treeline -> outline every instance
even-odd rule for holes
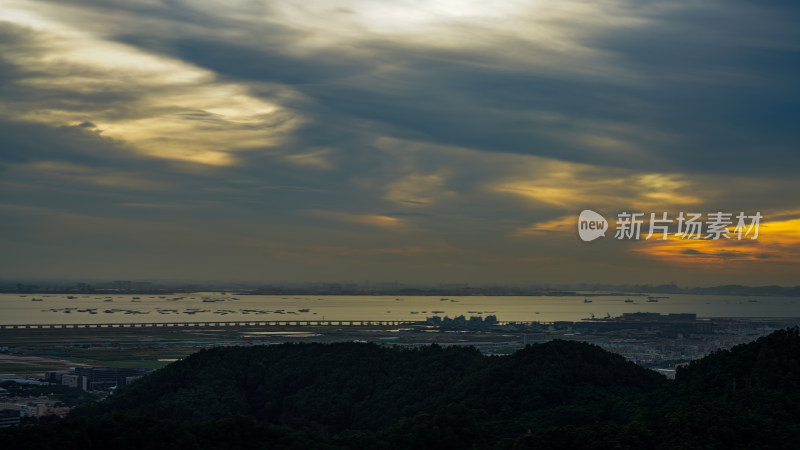
[[[352,343],[332,344],[299,344],[203,350],[121,389],[105,401],[76,409],[69,419],[53,424],[0,431],[0,441],[12,448],[314,448],[434,449],[495,448],[796,448],[800,443],[798,388],[800,381],[800,339],[797,328],[777,332],[756,342],[712,355],[679,370],[675,383],[590,344],[562,341],[531,345],[509,356],[484,356],[473,348],[431,346],[411,349]]]
[[[595,424],[579,427],[569,426],[540,429],[518,440],[514,448],[535,449],[592,448],[608,449],[617,448],[654,448],[673,449],[686,448],[719,449],[800,449],[800,337],[796,328],[778,331],[750,343],[737,346],[730,350],[719,351],[679,369],[675,381],[638,398],[636,418],[624,424]]]

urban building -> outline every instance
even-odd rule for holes
[[[14,426],[18,426],[20,423],[20,410],[12,409],[2,409],[0,412],[0,428]]]

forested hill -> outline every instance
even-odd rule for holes
[[[694,361],[687,366],[679,369],[676,378],[681,384],[696,390],[716,392],[723,390],[734,390],[734,381],[739,388],[754,387],[792,392],[800,391],[800,341],[797,328],[785,330],[779,330],[754,342],[737,346],[730,350],[720,351],[699,360]]]
[[[679,369],[674,382],[639,398],[635,407],[637,419],[624,424],[596,424],[580,427],[567,426],[536,430],[515,442],[515,448],[534,449],[590,448],[723,449],[800,449],[800,336],[796,328],[777,331],[750,343],[737,346],[730,350],[719,351]]]
[[[798,443],[797,415],[799,337],[796,329],[778,332],[762,340],[705,358],[680,371],[676,382],[667,382],[663,377],[589,344],[561,341],[532,345],[509,356],[484,356],[472,348],[430,346],[413,349],[390,348],[371,344],[299,344],[203,350],[120,390],[106,401],[77,410],[70,418],[59,423],[0,432],[0,440],[13,448],[214,448],[614,448],[742,447],[763,448],[765,443],[784,445]]]
[[[586,423],[605,420],[622,395],[642,393],[666,383],[662,377],[592,345],[563,341],[530,346],[508,357],[488,357],[471,348],[429,346],[417,349],[397,349],[370,344],[287,344],[274,346],[242,348],[219,348],[203,351],[168,367],[119,392],[107,401],[80,413],[85,416],[97,417],[121,412],[137,416],[201,423],[241,414],[259,421],[310,431],[326,437],[355,432],[373,434],[378,432],[402,438],[428,428],[434,433],[442,433],[436,439],[448,439],[455,449],[486,438],[490,441],[504,435],[516,436],[529,429],[572,423]]]

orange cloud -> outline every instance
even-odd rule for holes
[[[640,173],[632,170],[603,168],[580,163],[575,163],[551,160],[546,158],[528,158],[536,165],[531,165],[528,173],[516,174],[510,177],[494,182],[490,187],[493,191],[518,196],[540,204],[544,204],[570,210],[580,210],[587,206],[602,209],[612,209],[625,205],[642,209],[662,208],[666,205],[684,206],[700,204],[704,200],[695,194],[698,190],[693,181],[684,175],[669,173]]]
[[[307,214],[314,216],[337,221],[356,223],[388,229],[397,230],[404,230],[408,228],[408,224],[406,220],[399,218],[376,214],[359,214],[331,211],[323,211],[315,210],[313,211],[308,211]]]
[[[570,215],[543,222],[535,223],[528,227],[519,229],[513,232],[511,236],[518,237],[522,237],[540,235],[541,233],[560,232],[565,232],[574,231],[576,228],[577,215]]]
[[[654,239],[642,241],[633,247],[632,251],[665,261],[678,264],[719,264],[735,261],[769,261],[789,263],[800,263],[800,218],[771,221],[765,221],[760,224],[758,238],[743,237],[740,241],[731,227],[727,228],[732,239],[683,239],[670,232],[666,240]]]

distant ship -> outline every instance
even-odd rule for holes
[[[591,303],[592,301],[593,300],[588,300],[586,297],[584,300],[584,303]]]
[[[625,302],[628,303],[633,303],[633,300],[629,299],[626,299]]]

